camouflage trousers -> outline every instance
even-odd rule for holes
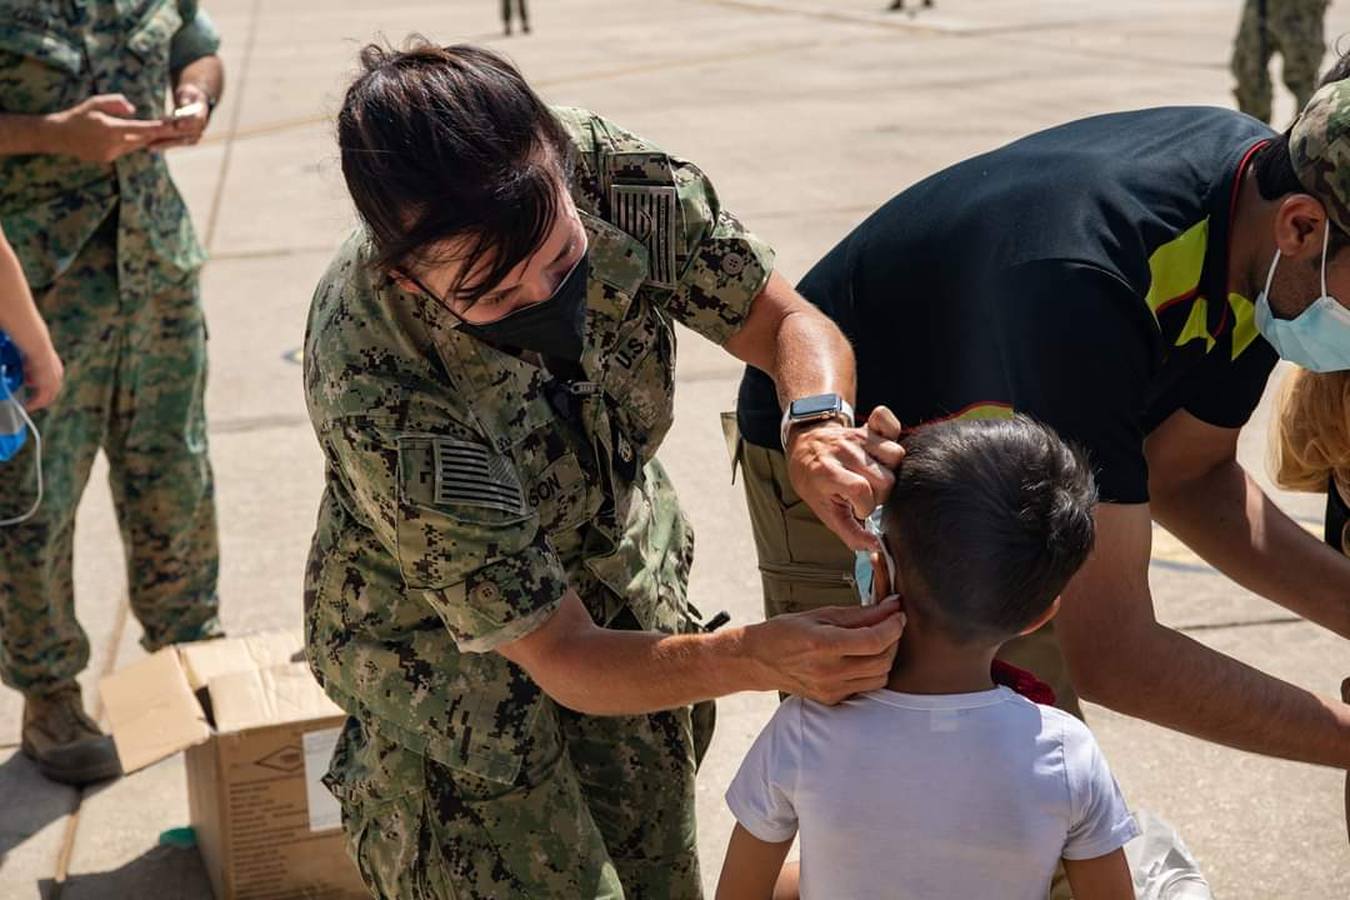
[[[205,328],[195,275],[161,270],[149,261],[122,264],[142,267],[135,281],[153,286],[143,296],[119,288],[116,211],[51,288],[37,292],[39,305],[66,368],[66,383],[53,405],[32,417],[42,436],[42,468],[46,491],[37,515],[20,525],[0,529],[0,675],[7,686],[38,693],[75,676],[87,665],[90,643],[75,614],[72,572],[75,513],[98,449],[103,448],[126,557],[131,609],[144,628],[143,645],[148,649],[219,634],[216,586],[218,557],[213,480],[208,458],[203,396],[206,374]],[[34,496],[36,456],[31,438],[16,458],[0,466],[0,519],[28,509]]]
[[[1315,91],[1320,64],[1325,51],[1324,18],[1328,0],[1246,0],[1234,45],[1231,68],[1237,82],[1234,93],[1240,110],[1267,123],[1271,118],[1272,86],[1269,74],[1269,62],[1276,52],[1282,56],[1282,79],[1295,98],[1300,111]]]
[[[581,715],[546,701],[540,714],[549,718],[538,744],[527,749],[521,772],[513,785],[499,784],[440,764],[385,739],[355,718],[348,719],[325,781],[341,804],[350,850],[372,895],[383,900],[497,900],[503,898],[564,898],[571,900],[693,900],[702,896],[696,837],[694,779],[700,747],[706,747],[708,734],[695,734],[711,724],[711,704],[633,717],[594,717]]]

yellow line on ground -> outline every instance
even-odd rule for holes
[[[249,26],[241,59],[238,81],[238,93],[232,109],[229,126],[224,136],[225,146],[209,212],[204,241],[208,254],[213,244],[225,187],[232,159],[234,145],[244,101],[252,55],[255,46],[262,0],[254,0],[250,16]]]
[[[52,878],[52,890],[46,900],[59,900],[67,876],[79,826],[83,800],[88,789],[83,787],[76,789],[74,806],[68,815]],[[116,668],[118,653],[129,616],[129,597],[124,597],[120,603],[109,644],[110,650],[99,679],[110,675]],[[95,720],[102,720],[104,711],[101,695],[95,705]]]

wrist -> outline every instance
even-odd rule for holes
[[[189,81],[179,85],[175,92],[175,99],[178,106],[183,106],[193,102],[199,101],[206,105],[208,116],[213,112],[218,102],[214,94],[201,83]]]
[[[723,628],[709,637],[718,642],[719,654],[731,665],[729,684],[734,686],[734,690],[763,691],[775,690],[779,687],[772,668],[767,663],[764,655],[761,651],[763,630],[770,625],[766,622],[751,625]]]
[[[781,436],[783,440],[783,448],[785,456],[790,459],[796,442],[807,433],[827,426],[852,427],[852,423],[841,416],[834,418],[819,419],[795,423],[790,423]]]
[[[71,119],[70,110],[64,110],[36,117],[34,134],[36,138],[35,144],[37,152],[56,155],[67,154],[68,148],[66,139]]]
[[[838,422],[847,428],[854,425],[853,410],[848,401],[839,394],[828,393],[799,398],[789,402],[783,413],[780,423],[780,444],[786,452],[794,431],[809,423]]]

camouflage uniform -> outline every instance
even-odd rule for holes
[[[725,212],[701,171],[584,110],[557,111],[576,147],[572,193],[590,241],[585,347],[580,369],[569,381],[456,330],[454,317],[435,301],[405,292],[366,266],[370,251],[360,233],[346,243],[316,290],[306,343],[305,382],[310,414],[327,461],[327,481],[305,581],[310,664],[330,695],[351,714],[326,781],[341,802],[353,852],[371,890],[381,897],[695,897],[700,893],[694,822],[694,770],[705,738],[687,708],[637,717],[589,717],[562,708],[494,648],[530,633],[551,614],[570,585],[597,622],[612,628],[681,632],[697,627],[685,597],[693,537],[664,471],[653,457],[672,420],[676,320],[720,344],[737,332],[772,268],[772,252]]]
[[[126,551],[131,608],[143,625],[146,648],[218,634],[216,526],[204,420],[205,332],[196,274],[205,257],[161,155],[139,150],[105,166],[65,156],[33,155],[0,158],[0,215],[66,367],[66,385],[53,405],[33,417],[43,436],[44,499],[36,516],[22,525],[0,529],[0,676],[14,688],[40,692],[75,676],[87,664],[88,639],[74,616],[72,545],[75,511],[97,450],[103,447]],[[37,115],[66,109],[97,93],[121,93],[136,106],[138,118],[162,117],[172,71],[216,50],[219,36],[192,0],[0,0],[0,111]],[[0,478],[0,518],[20,513],[33,501],[35,456],[31,440]]]
[[[1246,0],[1234,46],[1231,69],[1238,82],[1234,92],[1240,110],[1263,121],[1270,121],[1271,114],[1272,88],[1268,70],[1271,58],[1277,52],[1281,53],[1283,82],[1295,96],[1297,106],[1301,109],[1312,95],[1317,85],[1318,72],[1325,49],[1324,32],[1324,16],[1329,0]]]

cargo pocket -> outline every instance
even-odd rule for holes
[[[146,68],[161,69],[167,76],[171,42],[183,23],[174,0],[162,0],[144,18],[129,37],[127,46]]]
[[[5,100],[7,113],[40,114],[55,112],[68,108],[92,93],[92,81],[84,70],[82,54],[77,44],[58,31],[16,20],[11,13],[0,12],[0,68],[8,84],[23,85],[20,89],[7,89]]]
[[[588,898],[616,900],[624,895],[602,836],[592,816],[574,767],[558,743],[526,762],[521,778],[509,787],[479,779],[463,771],[427,763],[426,803],[436,813],[432,818],[437,847],[443,848],[444,871],[451,873],[460,896],[478,898]]]
[[[396,799],[370,805],[369,811],[363,808],[353,841],[355,861],[365,884],[375,897],[391,900],[452,900],[456,895],[452,886],[448,867],[427,804],[425,785],[419,784],[416,790]]]
[[[324,782],[340,803],[350,851],[365,884],[374,896],[391,900],[445,900],[455,897],[427,805],[426,758],[369,732],[354,718],[347,719]]]
[[[805,563],[762,563],[759,567],[765,588],[766,604],[772,607],[766,611],[769,616],[793,612],[800,612],[827,606],[842,606],[857,605],[859,601],[855,577],[851,572],[828,566]]]

